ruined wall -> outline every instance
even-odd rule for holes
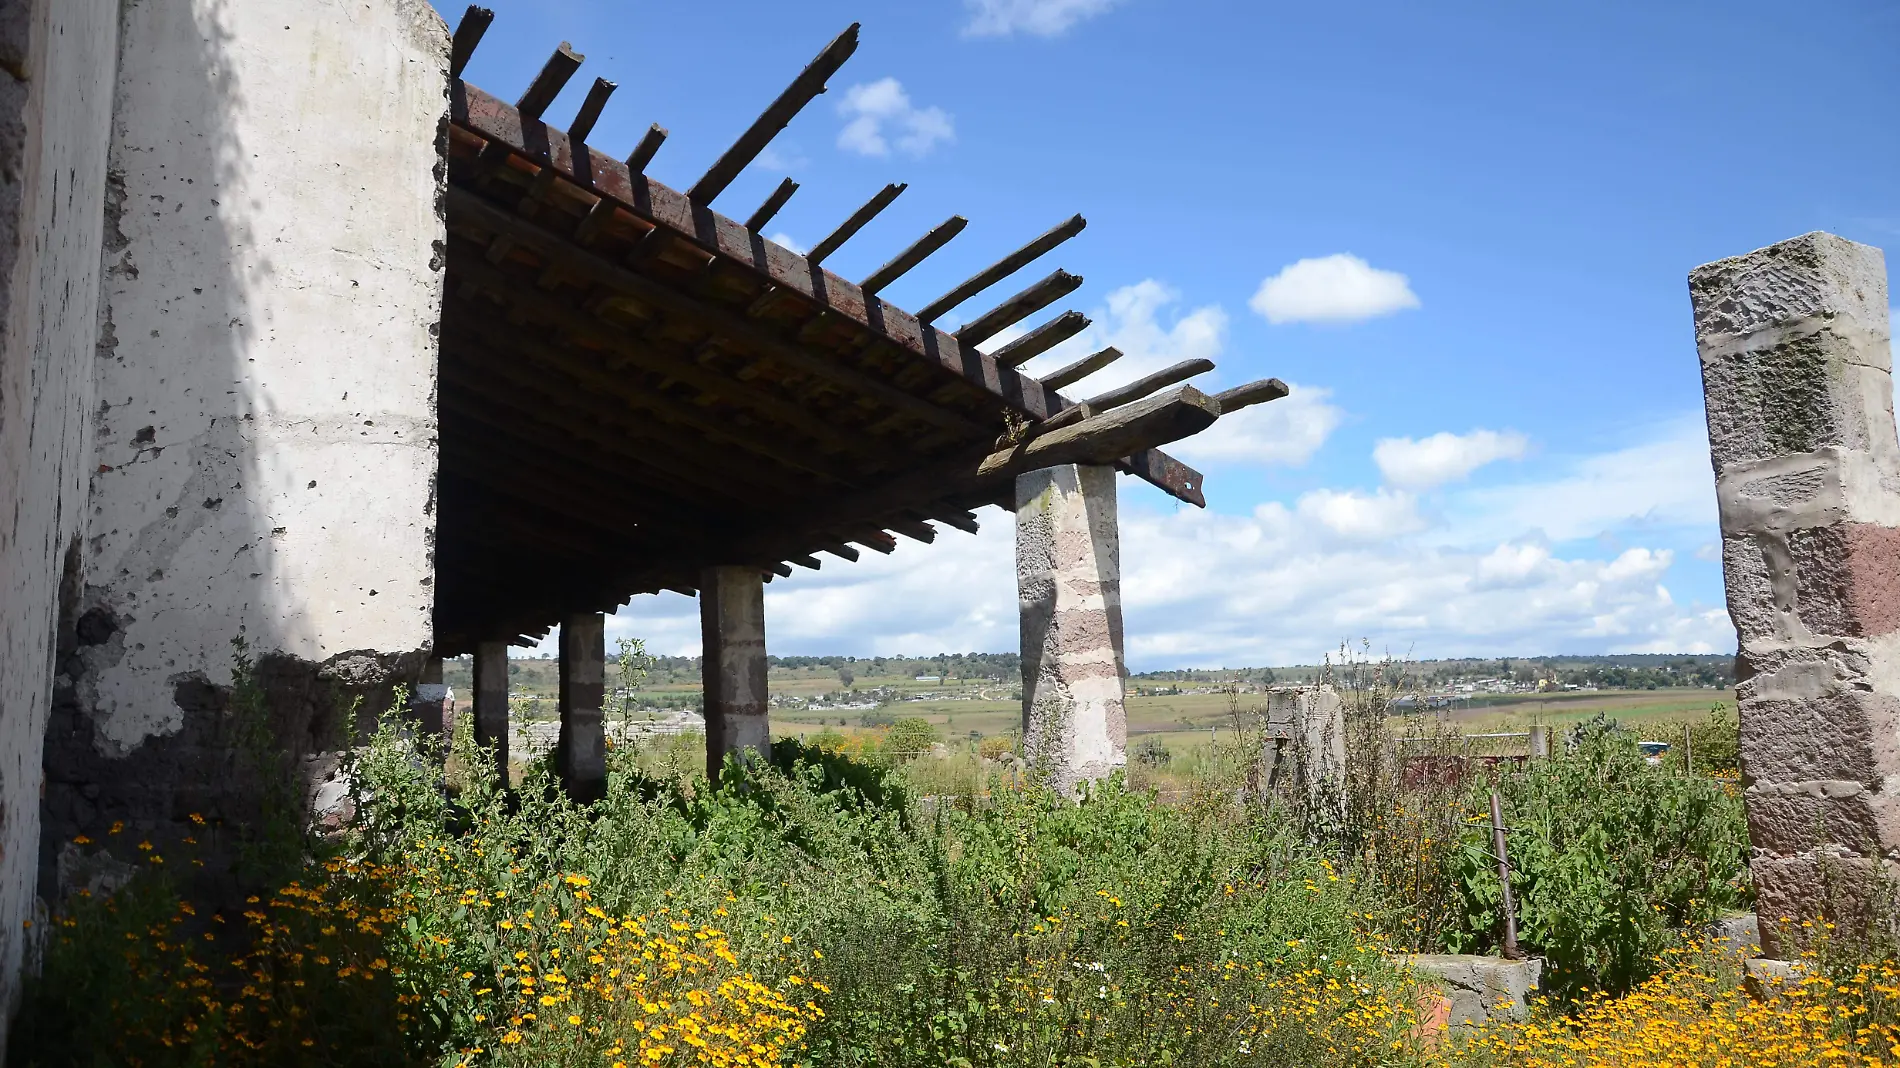
[[[230,752],[263,715],[275,749],[302,758],[339,738],[337,697],[379,692],[418,671],[431,638],[436,339],[441,292],[448,29],[424,0],[125,0],[113,112],[83,589],[64,646],[45,758],[48,779],[43,879],[52,893],[76,865],[69,838],[122,820],[142,837],[164,838],[194,811],[214,820],[244,818],[244,762]],[[258,660],[262,713],[229,692],[236,639]]]
[[[17,999],[26,921],[33,917],[41,743],[48,713],[61,575],[77,548],[84,512],[92,356],[96,335],[99,236],[115,50],[118,0],[0,0],[0,412],[0,1049],[4,1049],[6,1022]]]
[[[1751,868],[1764,947],[1772,955],[1786,949],[1777,921],[1810,919],[1823,911],[1843,919],[1866,905],[1880,874],[1900,856],[1900,446],[1894,422],[1886,276],[1881,251],[1820,232],[1696,269],[1690,279],[1723,539],[1723,567],[1728,604],[1739,638],[1737,673],[1744,785],[1753,853]]]

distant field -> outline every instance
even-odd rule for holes
[[[1649,723],[1678,722],[1702,715],[1718,702],[1734,707],[1733,690],[1671,688],[1667,689],[1480,696],[1455,709],[1421,713],[1466,733],[1519,731],[1534,723],[1570,725],[1601,713],[1637,728]],[[1000,683],[987,680],[921,681],[908,677],[855,677],[852,689],[861,695],[878,688],[893,691],[901,698],[878,710],[881,715],[927,718],[950,742],[1014,733],[1020,725],[1020,705],[1013,680]],[[1192,694],[1130,697],[1127,702],[1130,739],[1152,738],[1179,753],[1231,736],[1233,722],[1227,694]],[[852,735],[872,729],[861,726],[862,710],[813,710],[773,709],[773,730],[781,736],[804,736],[827,730]],[[835,672],[824,668],[774,669],[768,685],[775,695],[805,698],[846,692]],[[551,716],[558,683],[556,660],[512,660],[511,692],[541,696],[540,711]],[[660,705],[697,699],[698,681],[674,678],[646,684],[640,691],[643,702]],[[445,680],[463,694],[471,684],[466,660],[448,664]],[[1264,694],[1239,694],[1242,713],[1260,708]],[[609,663],[609,689],[617,682],[617,667]],[[928,700],[901,699],[927,693]]]

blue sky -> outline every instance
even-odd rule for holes
[[[594,74],[621,83],[591,142],[625,152],[652,121],[672,131],[649,173],[684,189],[828,40],[853,20],[864,23],[858,54],[716,206],[742,218],[788,173],[802,186],[768,231],[797,246],[813,243],[887,180],[911,188],[827,265],[858,278],[952,212],[972,220],[964,234],[884,295],[913,309],[1017,244],[1079,210],[1090,226],[1049,260],[1087,277],[1072,303],[1096,320],[1076,347],[1115,342],[1129,357],[1072,396],[1191,355],[1216,359],[1215,386],[1275,375],[1297,386],[1293,397],[1237,415],[1177,452],[1208,472],[1209,510],[1181,509],[1142,483],[1121,480],[1129,654],[1132,668],[1309,662],[1344,639],[1421,657],[1619,651],[1730,651],[1685,275],[1695,265],[1819,228],[1882,247],[1900,244],[1900,12],[1896,3],[1277,4],[1142,0],[924,0],[884,5],[490,0],[498,18],[466,77],[513,98],[562,39],[589,59],[549,117],[565,122]],[[796,576],[767,588],[773,651],[860,654],[1015,648],[1009,515],[986,508],[983,532]],[[671,595],[636,599],[611,625],[670,653],[698,651],[693,603]]]

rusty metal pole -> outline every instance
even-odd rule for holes
[[[1504,936],[1501,955],[1508,960],[1519,960],[1523,959],[1517,943],[1517,930],[1514,900],[1511,889],[1511,877],[1506,844],[1506,835],[1499,795],[1494,789],[1490,794],[1490,804],[1494,845],[1498,866],[1504,922]]]

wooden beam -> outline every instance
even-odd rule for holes
[[[819,53],[816,57],[686,193],[688,200],[699,205],[709,205],[810,101],[826,90],[825,81],[839,69],[857,48],[859,24],[853,23]]]
[[[1078,214],[979,272],[918,312],[916,318],[922,323],[930,323],[959,304],[1004,278],[1080,232],[1086,225],[1085,219]]]
[[[901,519],[884,524],[892,531],[917,541],[927,544],[934,542],[937,530],[927,522],[919,520],[905,520]]]
[[[1091,398],[1084,403],[1099,412],[1104,412],[1140,399],[1199,374],[1213,370],[1215,366],[1211,360],[1198,358],[1181,362],[1113,390]]]
[[[495,16],[491,9],[471,4],[456,27],[452,39],[449,77],[460,78],[475,50],[492,23]]]
[[[967,226],[969,220],[959,215],[953,215],[875,271],[862,282],[859,288],[867,300],[913,268],[946,244]]]
[[[1110,346],[1061,368],[1041,378],[1044,386],[1050,389],[1060,389],[1083,379],[1118,360],[1123,355],[1119,349]]]
[[[807,262],[814,266],[819,265],[894,201],[907,187],[907,183],[890,183],[874,195],[830,234],[816,245],[805,257]]]
[[[584,61],[584,56],[573,51],[569,43],[563,40],[515,106],[518,112],[525,117],[539,119]]]
[[[1222,413],[1226,414],[1256,404],[1277,400],[1289,395],[1289,387],[1278,378],[1268,378],[1230,389],[1215,396],[1215,401],[1220,404]]]
[[[972,513],[966,510],[949,510],[942,512],[933,512],[931,518],[949,525],[970,534],[977,534],[981,528],[977,517]]]
[[[798,183],[787,176],[769,197],[746,221],[744,225],[748,230],[756,231],[764,227],[783,207],[799,187]]]
[[[632,175],[641,175],[668,136],[668,131],[656,123],[651,125],[626,161],[626,166]]]
[[[654,389],[647,388],[595,366],[580,357],[589,350],[560,347],[489,322],[485,330],[512,348],[529,356],[558,366],[575,378],[672,423],[688,427],[712,439],[728,441],[751,453],[839,484],[854,485],[862,476],[841,462],[817,455],[779,437],[763,434]],[[585,323],[567,323],[567,328],[578,333],[589,330]]]
[[[860,559],[860,553],[849,545],[841,542],[819,545],[820,550],[839,557],[848,561],[855,562]]]
[[[617,88],[617,83],[603,78],[596,78],[568,130],[569,139],[583,143],[598,121],[608,100]]]
[[[670,241],[695,246],[756,274],[763,283],[784,288],[787,296],[811,303],[882,339],[913,366],[933,368],[1032,420],[1042,420],[1070,404],[1035,379],[997,365],[979,352],[963,350],[949,334],[929,326],[901,308],[876,300],[866,301],[857,286],[769,242],[760,242],[737,222],[689,202],[684,195],[597,152],[532,119],[524,119],[511,105],[459,79],[450,83],[451,149],[458,159],[495,150],[505,159],[511,152],[554,169],[588,194],[610,197],[637,220],[667,234]],[[1206,506],[1200,473],[1156,449],[1122,458],[1118,465],[1187,504]]]
[[[896,539],[887,532],[880,530],[853,533],[849,540],[883,554],[888,555],[894,552],[897,546]]]
[[[973,346],[989,339],[999,332],[1044,308],[1079,288],[1083,281],[1081,277],[1058,269],[957,330],[954,335],[960,346]]]
[[[653,373],[678,380],[741,407],[749,408],[798,431],[835,450],[846,451],[874,444],[854,437],[834,420],[821,419],[796,402],[777,397],[756,385],[717,373],[688,359],[671,357],[652,346],[631,341],[624,332],[542,294],[523,287],[504,272],[483,263],[452,264],[452,270],[560,332],[583,338],[608,353],[610,370],[615,357]],[[523,344],[533,339],[517,338]]]
[[[506,234],[548,260],[562,260],[564,265],[608,287],[621,290],[675,314],[683,315],[757,353],[881,402],[921,420],[964,433],[984,434],[981,424],[837,361],[815,356],[774,335],[730,309],[715,308],[630,269],[613,264],[532,223],[504,211],[471,192],[451,184],[446,195],[452,211],[493,234]]]
[[[1091,320],[1080,312],[1068,311],[1048,321],[992,353],[992,358],[1001,366],[1018,367],[1079,333],[1091,324]]]

